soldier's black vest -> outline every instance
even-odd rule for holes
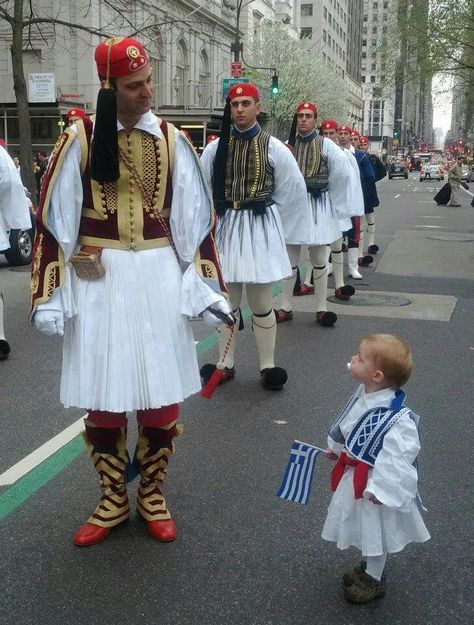
[[[216,211],[220,214],[229,209],[242,210],[249,209],[258,214],[264,213],[266,206],[272,205],[272,198],[274,169],[269,163],[269,144],[271,135],[261,129],[256,135],[246,138],[237,138],[232,135],[229,142],[225,180],[225,201],[216,201]]]
[[[329,172],[327,162],[322,153],[322,148],[323,138],[317,135],[311,140],[305,140],[297,134],[295,144],[295,156],[299,167],[304,177],[306,184],[308,193],[311,193],[315,198],[319,197],[322,193],[328,190]]]

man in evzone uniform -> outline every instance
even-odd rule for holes
[[[137,40],[116,37],[98,45],[94,54],[101,84],[94,127],[90,118],[79,119],[59,137],[46,174],[38,214],[38,226],[32,270],[32,320],[37,329],[49,335],[64,335],[60,400],[65,405],[87,409],[84,438],[99,478],[103,497],[90,518],[75,534],[74,543],[81,547],[104,541],[112,528],[126,520],[130,515],[126,484],[127,454],[126,449],[127,411],[137,411],[139,436],[133,463],[140,475],[137,504],[139,514],[146,520],[149,533],[160,542],[176,538],[176,527],[163,496],[162,484],[180,427],[178,423],[179,403],[201,389],[195,346],[187,316],[204,315],[214,327],[230,313],[222,280],[213,235],[215,220],[210,194],[196,154],[182,134],[151,112],[152,71],[146,51]],[[180,261],[187,265],[183,274]]]
[[[214,193],[214,202],[218,217],[216,238],[233,313],[241,324],[240,306],[244,284],[246,288],[247,301],[252,313],[252,329],[258,349],[261,381],[264,387],[271,390],[280,389],[287,382],[287,373],[283,368],[275,366],[274,357],[276,338],[276,318],[272,303],[272,288],[275,283],[291,274],[291,268],[284,242],[301,243],[306,240],[307,216],[305,183],[291,152],[283,143],[260,128],[256,118],[260,110],[258,90],[253,84],[235,84],[229,91],[219,140],[211,143],[204,150],[201,159]],[[237,327],[221,329],[219,343],[219,360],[217,364],[206,364],[201,369],[203,380],[213,386],[233,378],[235,374],[234,359],[237,332]]]
[[[375,173],[368,157],[362,150],[355,148],[351,141],[360,134],[349,126],[344,124],[338,127],[338,137],[340,146],[345,150],[349,150],[354,156],[358,164],[360,179],[364,202],[364,213],[370,212],[374,207],[378,205],[378,199],[375,188]],[[358,269],[358,265],[367,266],[373,262],[373,257],[369,256],[359,257],[359,248],[361,224],[361,216],[351,217],[352,227],[346,234],[347,238],[349,272],[349,276],[354,279],[361,279],[363,278]]]
[[[343,242],[346,235],[352,228],[352,223],[351,219],[364,215],[364,203],[360,180],[359,170],[356,159],[350,151],[339,146],[338,133],[338,125],[336,121],[332,120],[323,120],[320,129],[321,135],[334,142],[341,150],[350,164],[351,170],[351,184],[347,186],[347,200],[348,204],[351,208],[351,217],[339,220],[341,232],[341,238],[330,245],[331,262],[328,266],[328,275],[334,274],[336,290],[335,294],[338,299],[344,299],[348,300],[355,291],[351,285],[347,285],[345,290],[341,289],[338,292],[338,286],[344,285],[344,273]],[[348,288],[352,288],[352,294],[347,294]]]
[[[26,195],[20,176],[12,159],[6,149],[4,141],[0,138],[0,250],[5,251],[10,248],[9,230],[14,229],[25,230],[30,229],[32,225],[29,207],[30,203]],[[0,291],[0,361],[7,360],[11,350],[4,331],[4,306],[3,295]]]
[[[370,205],[370,207],[361,219],[361,226],[359,246],[359,263],[363,265],[363,259],[368,256],[364,254],[365,245],[367,242],[367,251],[369,257],[376,254],[379,250],[379,246],[375,244],[375,207],[379,205],[378,196],[375,183],[386,176],[386,170],[381,161],[376,155],[368,153],[369,145],[369,141],[367,137],[361,136],[356,132],[351,133],[351,144],[355,147],[366,153],[374,170],[375,180],[373,190],[374,194],[377,198],[376,202],[373,202],[374,206]]]
[[[297,163],[305,179],[307,190],[306,200],[309,211],[309,225],[306,237],[310,258],[313,268],[314,290],[316,301],[316,321],[324,327],[332,327],[337,320],[337,314],[327,310],[327,295],[328,273],[326,265],[327,259],[327,246],[341,239],[341,230],[339,219],[350,215],[347,190],[350,185],[351,174],[350,167],[342,151],[332,142],[321,137],[316,130],[317,108],[313,102],[303,102],[296,108],[296,136],[290,136],[289,145],[293,145]],[[292,275],[283,281],[278,322],[292,320],[292,296],[301,249],[300,245],[288,244],[287,248],[292,268]],[[348,299],[354,292],[354,287],[344,285],[339,272],[335,295],[341,299]]]

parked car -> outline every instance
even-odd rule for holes
[[[408,180],[408,171],[407,167],[405,163],[392,163],[390,166],[388,176],[390,180],[396,177],[402,177]]]
[[[420,173],[419,181],[421,182],[427,179],[434,180],[444,180],[444,172],[441,163],[429,163],[422,166]]]
[[[7,261],[11,266],[17,266],[30,264],[32,262],[35,231],[35,223],[33,213],[33,208],[30,201],[31,228],[26,230],[13,229],[9,231],[9,238],[10,248],[6,250],[0,250],[0,254],[4,254]],[[30,195],[25,188],[25,191],[29,199],[30,199]]]
[[[471,168],[466,164],[462,164],[462,173],[461,180],[468,182],[472,181],[471,180]]]

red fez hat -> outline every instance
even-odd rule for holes
[[[338,123],[333,120],[324,120],[321,124],[321,128],[324,130],[331,129],[331,128],[337,130],[338,128]]]
[[[337,130],[339,131],[343,131],[347,132],[352,133],[352,128],[350,126],[346,125],[340,125]]]
[[[228,98],[231,102],[231,100],[237,97],[248,96],[253,98],[256,100],[260,100],[260,95],[258,90],[256,86],[250,83],[241,83],[232,86],[228,93]]]
[[[360,143],[363,144],[369,144],[369,142],[368,138],[364,136],[360,136]]]
[[[77,108],[76,108],[69,110],[66,114],[66,116],[69,121],[77,119],[83,119],[86,117],[86,113],[83,109]]]
[[[4,140],[1,137],[0,140],[0,147],[6,148],[5,147],[6,145]]]
[[[206,143],[209,143],[219,138],[217,137],[219,136],[212,134],[210,135],[208,135]]]
[[[352,129],[351,132],[351,136],[356,137],[360,137],[360,133],[356,129]]]
[[[299,113],[304,110],[308,110],[312,111],[315,115],[316,117],[317,113],[317,108],[315,104],[311,102],[303,102],[298,105],[296,109],[296,113]]]
[[[94,57],[97,65],[98,74],[107,80],[111,78],[115,78],[132,74],[138,71],[147,65],[149,61],[148,56],[141,43],[134,39],[130,38],[115,37],[99,44],[96,48]]]

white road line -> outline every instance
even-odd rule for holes
[[[442,228],[442,226],[434,225],[429,225],[425,224],[423,225],[415,225],[416,228]]]
[[[0,486],[10,485],[14,483],[48,458],[79,434],[84,428],[84,415],[70,426],[48,441],[0,475]]]
[[[398,194],[393,197],[396,198],[397,198],[401,195],[399,194]]]

